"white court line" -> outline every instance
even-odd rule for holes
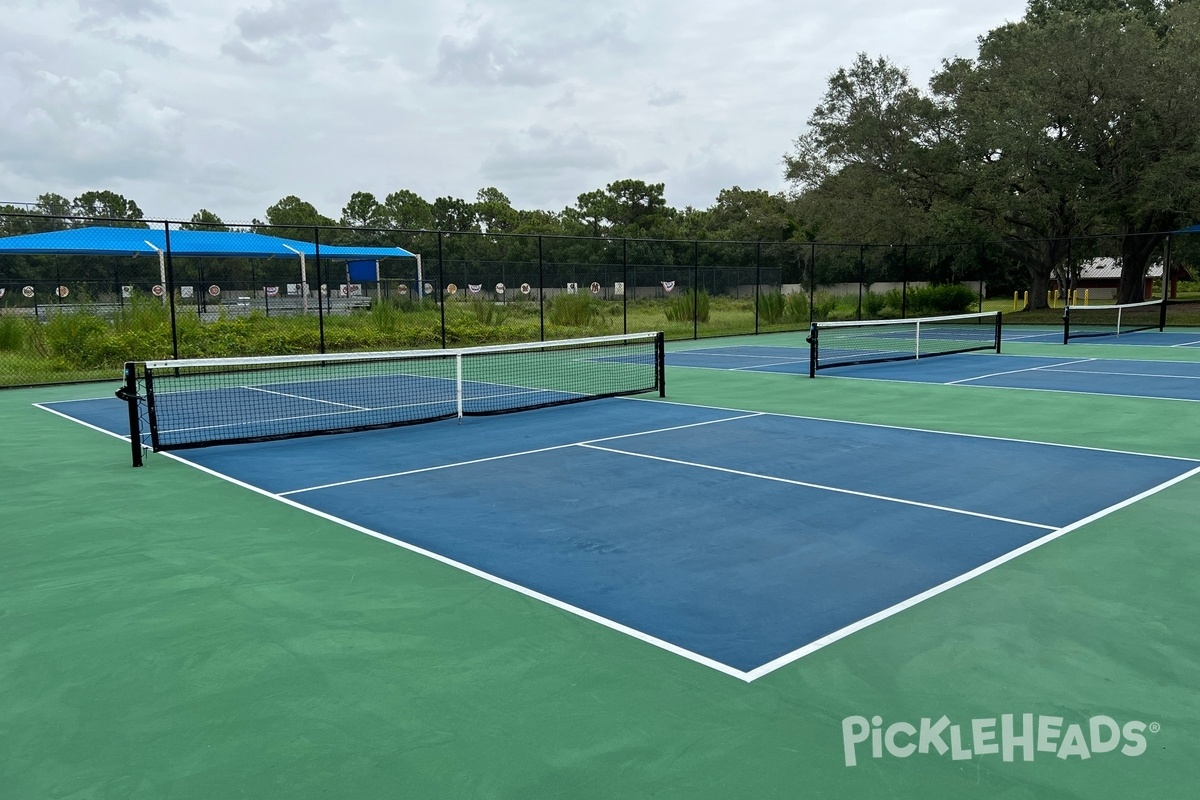
[[[1170,460],[1200,463],[1200,458],[1195,458],[1081,445],[978,434],[919,428],[890,424],[826,418],[778,412],[756,412],[760,415],[843,425],[848,425],[931,434],[937,436],[947,436],[1035,445]],[[645,402],[680,406],[686,408],[702,408],[711,410],[750,414],[755,413],[745,409],[687,403],[662,399],[638,398],[626,398],[638,402]],[[844,377],[843,380],[864,380],[877,381],[881,379]],[[912,381],[888,381],[911,385]],[[780,378],[795,377],[779,373]],[[1058,391],[1054,390],[1028,390],[1033,391]],[[1127,398],[1123,394],[1113,396]]]
[[[728,371],[742,371],[767,368],[777,366],[789,366],[798,364],[805,365],[809,362],[809,358],[798,358],[766,364],[756,364],[748,366],[727,368]]]
[[[1014,519],[961,509],[837,487],[700,463],[599,446],[589,443],[580,443],[578,446],[590,449],[712,471],[815,489],[841,494],[933,510],[1046,530],[1056,530],[1055,526]]]
[[[424,556],[593,622],[747,683],[758,679],[848,636],[968,581],[1066,534],[1199,474],[1199,466],[1182,475],[1040,538],[961,575],[807,644],[750,671],[740,670],[630,627],[436,553],[356,524],[216,471],[166,451],[162,456],[212,476],[365,535]],[[69,416],[36,402],[34,406],[76,423],[128,442],[127,438]],[[747,412],[744,416],[778,416],[828,422],[841,421],[766,412]],[[870,423],[844,422],[848,424],[921,431],[916,429]],[[985,439],[1002,438],[967,434],[945,433],[951,435]],[[640,400],[640,402],[661,402],[671,405],[688,405],[667,401]],[[1094,451],[1099,448],[1053,445]],[[688,406],[724,410],[732,410],[708,406]]]
[[[624,634],[727,675],[749,682],[746,672],[656,637],[524,586],[507,580],[438,553],[370,529],[229,476],[172,453],[161,453],[168,458],[230,483],[389,544],[429,558],[541,602]]]
[[[943,383],[943,385],[959,385],[973,381],[1002,376],[1049,369],[1096,361],[1098,359],[1092,358],[1085,358],[1064,362],[1003,371],[956,380]]]
[[[266,389],[254,386],[242,385],[233,388],[237,388],[275,395],[311,402],[325,404],[361,411],[371,410],[366,407],[331,401],[295,394]]]
[[[1168,345],[1168,347],[1176,348],[1183,347],[1189,347],[1197,345],[1200,345],[1200,339],[1195,341],[1185,342],[1172,345]]]
[[[1200,466],[1186,473],[1082,519],[1026,544],[965,573],[825,636],[746,673],[746,681],[751,682],[833,643],[971,580],[1071,532],[1173,486],[1200,473]]]
[[[564,444],[446,464],[354,479],[281,492],[279,496],[285,496],[367,482],[441,470],[565,449],[598,442],[610,441],[704,426],[744,419],[763,415],[757,412],[750,412],[737,416],[652,430],[617,435],[578,442]]]
[[[33,406],[42,410],[58,416],[77,424],[121,440],[127,443],[131,443],[129,436],[125,436],[63,413],[59,411],[41,403],[32,403]],[[69,401],[50,401],[56,404],[60,402],[71,402]],[[90,399],[108,399],[106,398],[87,398]]]
[[[1134,377],[1167,379],[1200,380],[1200,375],[1178,375],[1151,373],[1123,372],[1106,371],[1098,370],[1062,370],[1066,373],[1072,374],[1099,375],[1121,377]]]
[[[1020,387],[996,385],[978,385],[962,383],[958,384],[973,390],[1020,391],[1079,395],[1090,397],[1098,397],[1138,401],[1147,400],[1194,403],[1200,402],[1200,398],[1187,398],[1142,394],[1123,394],[1077,390],[1030,387]],[[829,375],[828,378],[839,380],[869,381],[910,385],[944,386],[951,384],[894,379],[873,378],[860,376]]]

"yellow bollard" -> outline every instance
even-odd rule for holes
[[[1029,303],[1029,291],[1025,291],[1023,297],[1025,306],[1028,307]]]
[[[1090,298],[1089,296],[1090,290],[1086,289],[1084,291],[1084,304],[1085,306],[1090,304]]]
[[[1019,310],[1018,304],[1019,292],[1014,290],[1013,305],[1013,310],[1014,312]]]

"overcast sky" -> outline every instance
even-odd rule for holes
[[[0,202],[30,201],[48,191],[72,198],[89,189],[112,189],[137,202],[148,217],[186,218],[205,207],[228,221],[249,221],[283,196],[295,194],[336,219],[352,192],[411,190],[431,201],[441,195],[473,200],[480,187],[497,186],[519,208],[561,211],[581,194],[623,177],[664,183],[671,206],[709,208],[722,187],[786,190],[781,163],[837,68],[850,65],[858,52],[889,57],[923,87],[945,57],[976,55],[976,37],[1024,13],[1025,0],[738,0],[611,0],[599,4],[552,0],[501,0],[388,3],[365,0],[218,0],[182,4],[161,0],[5,0],[0,33]]]

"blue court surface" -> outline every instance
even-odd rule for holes
[[[1200,363],[1145,360],[1088,358],[1086,347],[1057,357],[971,353],[912,360],[827,368],[818,372],[818,379],[833,377],[1068,392],[1190,401],[1200,401]],[[808,375],[809,368],[807,348],[734,346],[702,348],[666,353],[666,361],[670,366]]]
[[[1200,470],[1200,461],[1058,445],[630,399],[613,399],[514,414],[340,435],[198,449],[176,458],[352,528],[427,555],[741,679],[749,681]],[[125,407],[113,398],[45,405],[51,410],[112,433],[123,433]]]
[[[1200,331],[1195,330],[1169,329],[1162,332],[1155,330],[1134,331],[1118,335],[1084,336],[1073,338],[1069,341],[1070,346],[1106,345],[1154,346],[1184,348],[1200,348]],[[1063,344],[1063,332],[1061,327],[1042,327],[1010,325],[1003,330],[1003,342],[1044,343]]]

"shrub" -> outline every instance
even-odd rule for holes
[[[584,294],[572,294],[562,293],[554,296],[547,301],[546,314],[547,321],[556,326],[581,327],[587,327],[602,311],[600,301]]]
[[[800,293],[795,293],[787,296],[785,312],[785,317],[790,320],[795,322],[808,324],[810,317],[810,300],[807,294]]]
[[[975,291],[961,284],[946,284],[921,287],[909,287],[906,312],[908,316],[924,316],[965,313],[973,309],[977,301],[977,295]]]
[[[697,294],[693,289],[683,294],[675,296],[669,298],[666,310],[666,316],[669,321],[682,322],[708,322],[710,317],[710,299],[706,290],[702,290]]]
[[[482,325],[490,327],[503,324],[509,315],[509,309],[506,304],[483,299],[471,299],[465,303],[474,319]]]
[[[767,324],[774,324],[781,321],[787,306],[788,299],[779,292],[771,292],[760,295],[758,302],[758,312],[760,320]]]
[[[25,341],[27,324],[24,320],[9,316],[0,316],[0,351],[8,351],[15,352],[21,349]]]
[[[862,300],[864,313],[867,318],[878,318],[887,303],[887,299],[886,294],[878,294],[867,291],[863,296]]]
[[[821,321],[835,319],[837,314],[840,303],[838,296],[827,293],[818,293],[814,295],[813,302],[812,314],[814,321]]]

